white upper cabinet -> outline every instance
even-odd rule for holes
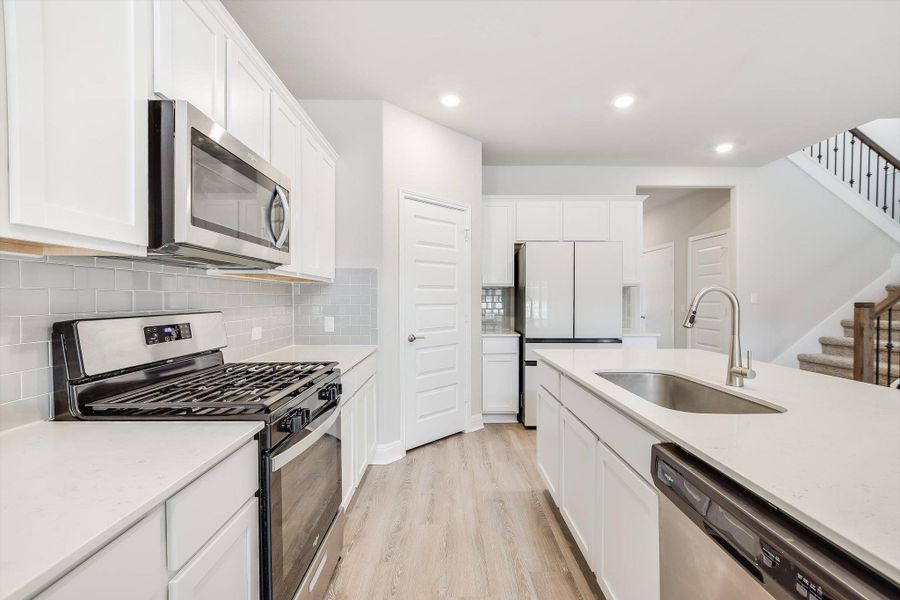
[[[642,228],[643,214],[643,196],[626,200],[614,200],[610,202],[610,241],[623,241],[623,284],[628,285],[640,285],[640,264],[643,248]]]
[[[609,201],[605,199],[563,200],[563,240],[570,241],[605,241],[609,239]]]
[[[236,40],[229,38],[227,42],[226,113],[226,126],[229,132],[240,140],[248,147],[265,159],[269,159],[270,119],[270,84],[262,68],[243,49]]]
[[[333,279],[334,275],[335,249],[335,197],[336,173],[335,160],[311,132],[304,130],[301,155],[301,229],[300,233],[301,257],[300,273],[318,278]]]
[[[516,241],[557,241],[561,239],[561,229],[562,203],[555,199],[549,200],[521,200],[516,202]]]
[[[222,125],[226,123],[225,105],[226,59],[226,36],[224,27],[211,11],[208,3],[195,0],[154,0],[155,41],[154,62],[154,92],[166,98],[176,100],[185,100]]]
[[[483,235],[482,256],[482,281],[484,286],[501,287],[510,287],[514,285],[514,245],[516,240],[515,201],[485,201],[482,208]]]
[[[291,264],[280,266],[274,270],[290,275],[295,274],[300,271],[302,244],[301,240],[302,216],[300,208],[302,200],[301,189],[301,163],[300,159],[302,138],[302,127],[300,117],[292,107],[273,90],[271,101],[270,163],[290,179],[290,197],[291,217],[290,242]]]
[[[8,0],[4,1],[9,180],[8,207],[0,207],[0,236],[28,241],[145,255],[147,240],[147,201],[148,103],[151,91],[153,5],[139,0],[112,2],[49,2]]]

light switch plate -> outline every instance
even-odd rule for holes
[[[324,328],[325,332],[335,332],[335,321],[333,316],[324,316]]]
[[[251,341],[258,340],[262,338],[262,327],[251,327],[250,337]]]

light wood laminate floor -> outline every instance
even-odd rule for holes
[[[490,425],[475,433],[459,434],[410,451],[403,460],[384,466],[371,466],[348,510],[344,557],[329,587],[328,599],[491,600],[522,599],[555,600],[603,598],[594,579],[586,567],[542,483],[535,467],[535,431],[512,425]]]

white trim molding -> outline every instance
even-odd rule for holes
[[[483,415],[483,420],[484,424],[512,423],[516,423],[518,420],[516,413],[488,413]]]
[[[796,152],[786,157],[793,163],[828,190],[890,237],[896,242],[900,243],[900,224],[892,219],[853,190],[845,183],[826,171],[818,163],[803,152]]]
[[[468,427],[466,428],[465,433],[471,433],[483,429],[484,425],[484,417],[481,413],[476,415],[470,415],[469,420]]]
[[[377,444],[370,460],[370,465],[386,465],[397,461],[405,457],[406,452],[403,448],[402,440],[396,440],[386,444]]]

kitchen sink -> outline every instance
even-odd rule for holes
[[[676,411],[695,413],[732,414],[778,413],[784,410],[771,406],[672,374],[655,372],[609,372],[597,371],[597,375],[653,404]]]

